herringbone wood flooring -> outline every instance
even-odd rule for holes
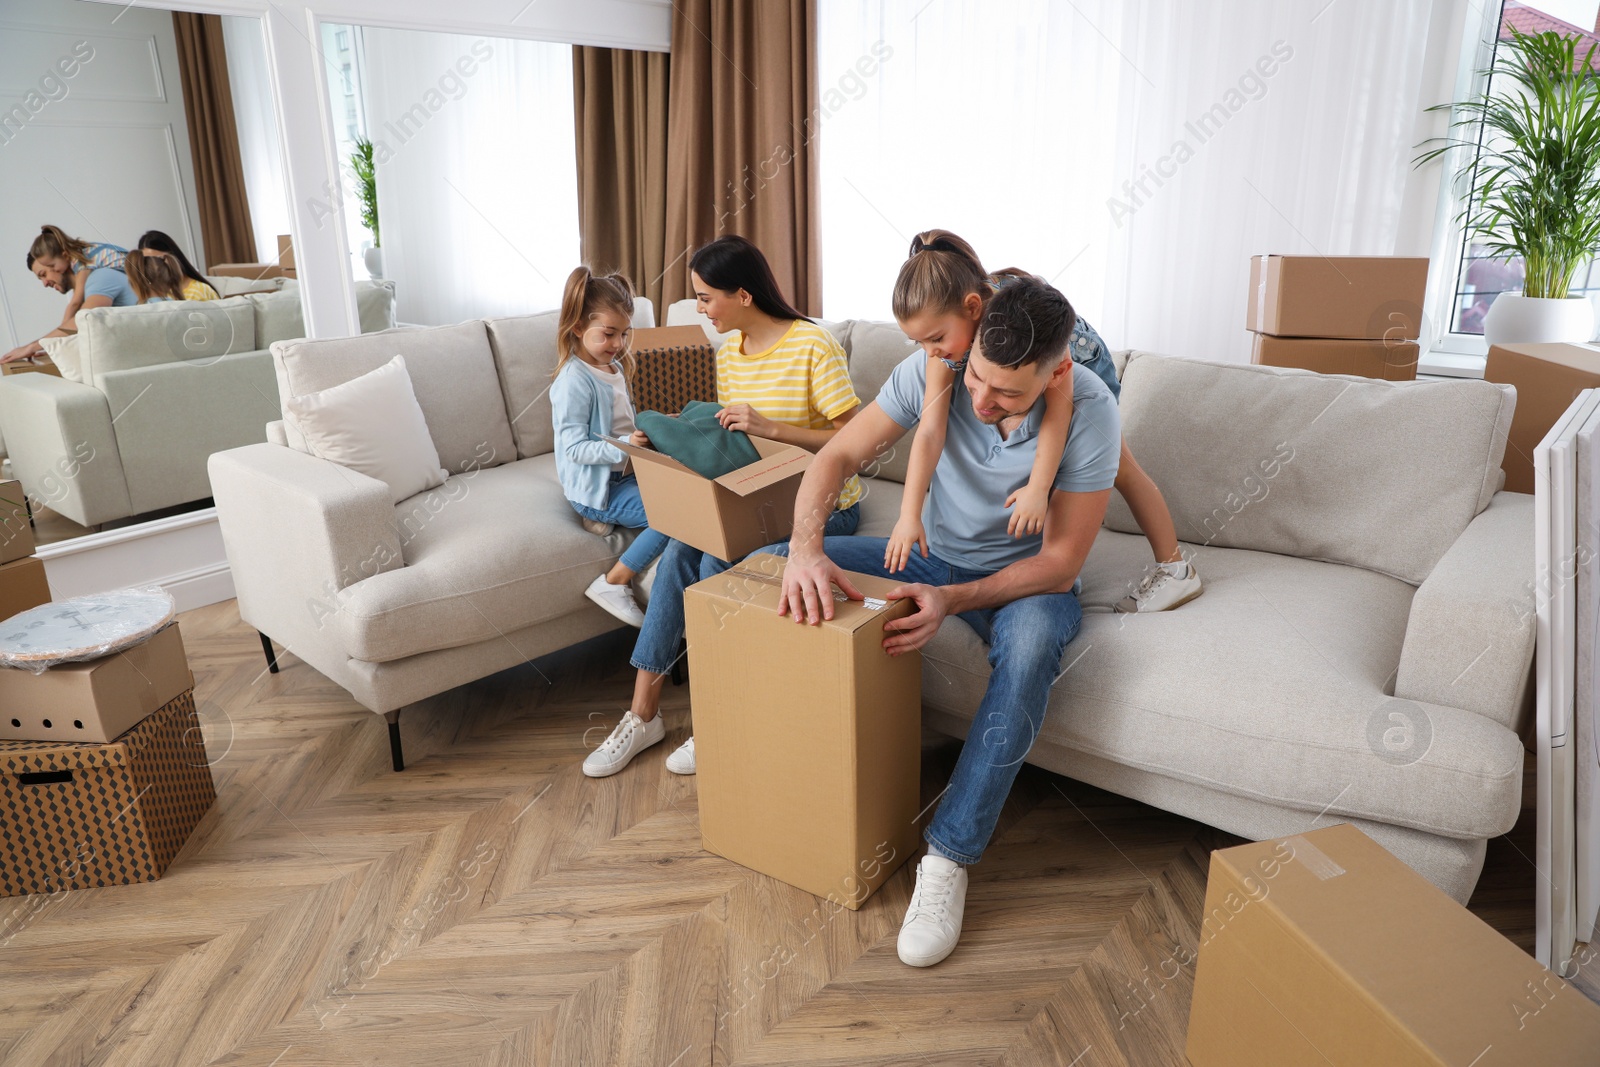
[[[1190,821],[1033,768],[1024,768],[985,862],[973,871],[963,943],[945,964],[923,972],[899,964],[893,939],[910,892],[911,870],[903,869],[858,912],[846,911],[700,850],[694,780],[665,772],[664,757],[688,733],[686,690],[668,691],[669,738],[612,779],[584,779],[578,764],[618,717],[629,695],[628,634],[614,634],[406,709],[402,722],[409,768],[393,774],[382,722],[309,667],[285,655],[282,674],[266,675],[256,636],[226,602],[182,617],[219,798],[165,878],[154,883],[0,901],[0,1062],[9,1065],[347,1064],[602,1065],[1181,1065],[1193,969],[1176,965],[1195,951],[1208,851],[1236,840]],[[1531,937],[1530,821],[1497,843],[1474,908],[1526,948]],[[925,749],[924,793],[930,802],[944,785],[959,746],[930,736]]]

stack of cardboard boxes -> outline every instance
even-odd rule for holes
[[[1253,332],[1252,363],[1306,369],[1320,373],[1354,375],[1397,381],[1416,378],[1428,262],[1426,258],[1365,256],[1271,255],[1252,257],[1246,328]]]
[[[43,564],[34,554],[35,546],[26,498],[20,481],[0,481],[0,620],[5,620],[25,610],[50,601],[51,597]]]

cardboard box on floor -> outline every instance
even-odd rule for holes
[[[51,595],[44,566],[41,560],[34,555],[0,565],[0,623],[31,608],[51,602]]]
[[[1353,1067],[1502,1067],[1592,1065],[1600,1055],[1600,1008],[1349,823],[1212,852],[1187,1039],[1187,1056],[1193,1067],[1280,1067],[1285,1064],[1332,1064]]]
[[[812,461],[813,454],[799,447],[756,437],[749,438],[762,458],[712,481],[662,453],[610,437],[605,438],[633,458],[633,466],[651,528],[723,560],[735,560],[758,549],[786,540],[792,529],[796,495],[802,475]]]
[[[1368,256],[1272,255],[1252,257],[1246,328],[1257,333],[1296,337],[1365,339],[1415,340],[1420,337],[1428,264],[1427,258]]]
[[[698,809],[705,849],[850,909],[857,909],[918,848],[920,803],[921,653],[890,657],[882,648],[884,622],[912,613],[914,603],[881,599],[898,582],[852,574],[851,581],[872,601],[836,601],[834,618],[815,627],[776,614],[784,558],[761,554],[686,590],[685,609],[696,741]]]
[[[63,664],[38,674],[20,669],[0,667],[0,740],[107,743],[114,740],[194,685],[178,626],[175,622],[141,645],[95,660]]]
[[[2,480],[0,484],[0,565],[32,555],[36,548],[24,489],[20,482],[15,480]]]
[[[150,881],[161,877],[214,800],[216,792],[191,691],[184,691],[109,745],[0,740],[0,805],[13,832],[0,835],[0,895],[17,895]]]
[[[1394,381],[1414,381],[1420,349],[1415,341],[1308,338],[1289,338],[1257,333],[1252,335],[1252,363],[1263,365],[1304,369],[1324,374],[1356,375]]]
[[[1517,398],[1503,463],[1506,474],[1505,490],[1523,493],[1534,493],[1533,450],[1583,389],[1600,387],[1600,346],[1591,344],[1531,343],[1490,346],[1484,374],[1484,380],[1516,386]]]

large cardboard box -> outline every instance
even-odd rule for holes
[[[705,849],[850,909],[856,909],[918,848],[920,803],[921,653],[891,657],[883,651],[884,623],[912,613],[913,601],[885,601],[884,594],[898,583],[852,573],[851,580],[869,599],[863,603],[836,598],[834,619],[813,627],[776,614],[784,558],[761,554],[686,590],[685,607],[696,743],[698,809]]]
[[[1347,1067],[1552,1067],[1592,1065],[1600,1058],[1600,1008],[1350,824],[1341,824],[1289,837],[1218,850],[1211,857],[1186,1049],[1192,1067],[1278,1067],[1307,1064]]]
[[[1427,258],[1364,256],[1271,255],[1252,257],[1246,328],[1258,333],[1297,337],[1414,340],[1420,338],[1428,265]]]
[[[630,455],[651,528],[723,560],[736,560],[753,551],[786,540],[792,529],[796,495],[801,478],[814,456],[803,448],[756,437],[749,438],[762,459],[713,480],[703,477],[681,463],[657,451],[607,437],[609,441]]]
[[[193,686],[178,623],[173,623],[141,645],[94,660],[60,665],[37,674],[21,669],[0,667],[0,739],[67,742],[110,742]]]
[[[703,330],[696,325],[633,330],[631,347],[637,365],[631,386],[635,410],[678,414],[690,400],[716,402],[715,348]]]
[[[1291,338],[1257,333],[1252,335],[1252,362],[1262,365],[1305,369],[1324,374],[1356,375],[1394,381],[1414,380],[1420,348],[1417,342],[1355,339]]]
[[[1532,459],[1535,448],[1582,389],[1600,387],[1600,346],[1591,344],[1531,343],[1490,346],[1484,374],[1485,380],[1516,386],[1517,398],[1503,463],[1506,474],[1505,490],[1533,494],[1535,485]]]
[[[25,373],[44,373],[60,377],[62,376],[59,369],[48,356],[42,354],[32,357],[0,364],[0,373],[6,376]]]
[[[0,484],[0,565],[34,554],[35,544],[25,492],[20,482],[15,480],[2,480]]]
[[[192,694],[186,690],[110,745],[0,741],[0,809],[6,813],[6,833],[0,835],[0,895],[39,893],[150,881],[161,877],[214,800],[215,789]]]
[[[0,624],[23,611],[51,602],[51,595],[44,565],[37,557],[31,556],[0,565]]]

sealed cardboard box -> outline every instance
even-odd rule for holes
[[[716,401],[715,347],[699,326],[679,326],[633,330],[631,347],[636,363],[636,370],[631,383],[632,396],[636,410],[678,414],[690,400]]]
[[[1211,857],[1186,1049],[1192,1067],[1280,1067],[1289,1063],[1342,1067],[1499,1067],[1591,1065],[1600,1053],[1600,1008],[1354,827],[1343,823],[1289,837],[1218,850]]]
[[[35,545],[25,492],[20,482],[15,480],[2,480],[0,484],[0,565],[34,554]]]
[[[630,454],[651,528],[723,560],[736,560],[753,551],[786,540],[792,529],[795,500],[801,477],[812,461],[812,453],[795,446],[755,437],[749,438],[762,458],[712,481],[660,452],[608,437],[608,441]]]
[[[111,744],[72,744],[26,741],[0,741],[0,810],[5,810],[8,833],[0,834],[0,895],[39,893],[150,881],[161,877],[214,800],[215,790],[192,693],[186,690]]]
[[[1270,255],[1252,257],[1246,328],[1255,332],[1281,336],[1360,339],[1416,340],[1420,337],[1428,266],[1427,258],[1371,256]]]
[[[178,626],[175,622],[144,643],[118,653],[85,662],[63,664],[37,674],[18,668],[0,668],[0,739],[69,742],[111,742],[193,685]]]
[[[1529,343],[1490,346],[1484,374],[1485,380],[1515,386],[1517,397],[1503,464],[1506,475],[1505,490],[1533,494],[1535,486],[1532,458],[1536,446],[1583,389],[1600,387],[1600,344]]]
[[[51,602],[51,595],[43,562],[36,557],[31,556],[0,565],[0,623],[29,609]]]
[[[834,619],[813,627],[776,614],[784,558],[761,554],[686,590],[685,607],[696,745],[698,807],[705,849],[850,909],[856,909],[918,848],[920,802],[921,654],[892,657],[883,652],[884,622],[911,614],[914,603],[882,599],[898,583],[852,573],[851,580],[869,599],[862,603],[836,598]]]
[[[1416,341],[1402,341],[1280,337],[1258,333],[1252,335],[1252,362],[1262,365],[1305,369],[1324,374],[1356,375],[1394,381],[1414,380],[1420,348]]]

